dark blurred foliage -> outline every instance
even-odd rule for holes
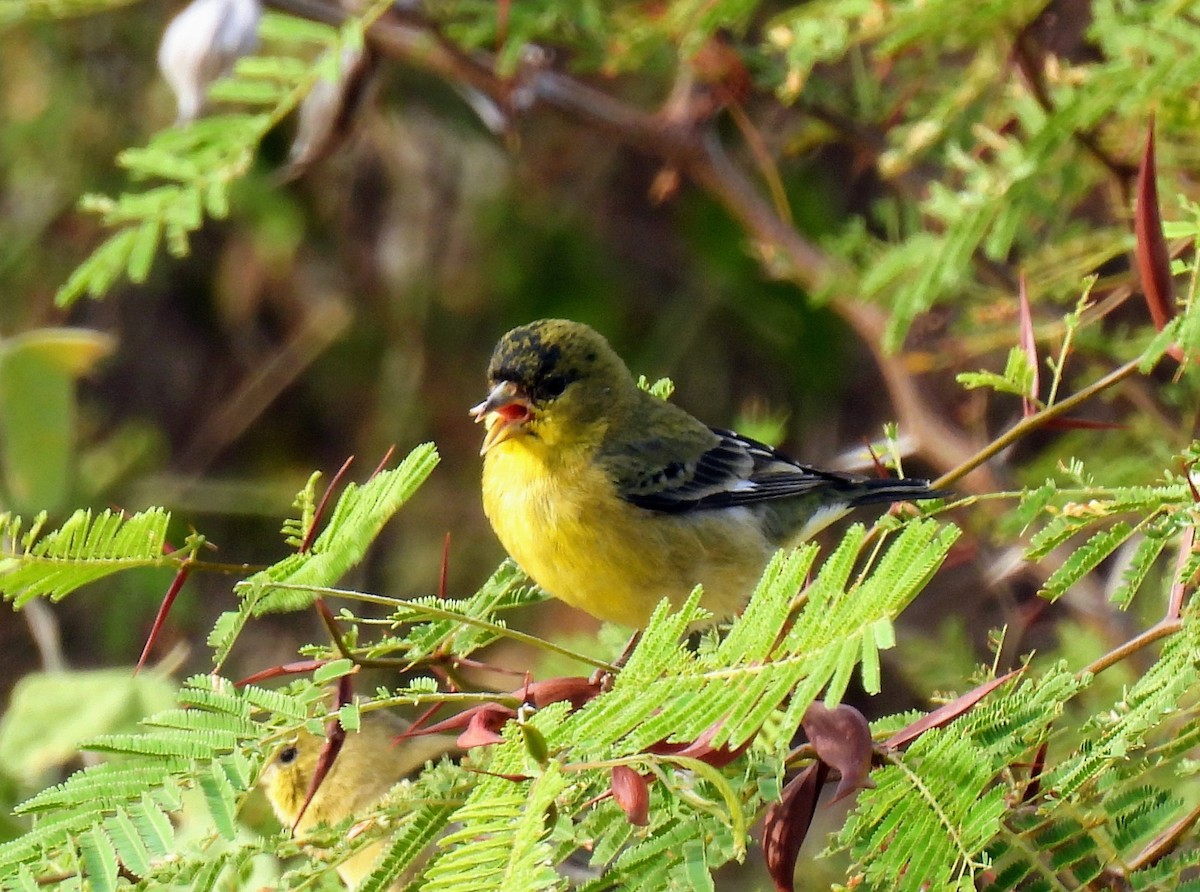
[[[231,217],[205,226],[185,259],[157,263],[148,282],[59,313],[50,297],[99,235],[92,219],[73,210],[81,192],[121,189],[112,157],[171,120],[170,100],[153,67],[153,50],[167,10],[158,5],[12,30],[2,60],[0,280],[4,334],[61,323],[91,327],[116,335],[118,348],[81,386],[77,480],[68,505],[138,509],[154,504],[172,509],[179,541],[195,526],[217,545],[221,562],[263,564],[284,554],[278,525],[310,470],[332,471],[353,454],[352,479],[364,479],[393,443],[400,452],[431,439],[443,454],[442,467],[395,522],[353,586],[405,596],[436,588],[444,534],[450,532],[449,588],[472,592],[503,555],[479,509],[477,431],[465,412],[480,396],[490,346],[509,327],[541,316],[567,316],[605,331],[636,373],[674,378],[680,403],[714,424],[733,425],[747,413],[787,415],[786,448],[817,464],[878,431],[889,412],[864,353],[830,313],[812,305],[796,287],[766,279],[738,226],[706,197],[687,188],[661,205],[649,198],[658,163],[549,118],[532,121],[510,148],[482,128],[456,93],[427,79],[392,71],[347,146],[298,181],[280,188],[273,179],[287,149],[288,125],[265,145],[256,173],[237,187]],[[84,593],[56,607],[70,663],[84,667],[133,661],[168,577],[150,572]],[[820,156],[785,162],[780,170],[803,228],[818,235],[846,211],[838,197],[853,190],[846,166]],[[189,583],[172,617],[168,642],[200,642],[217,613],[233,604],[228,579],[201,576]],[[321,637],[319,624],[287,617],[262,624],[260,645],[241,648],[232,674],[288,660],[296,643]],[[38,664],[19,615],[3,619],[4,687]],[[590,621],[556,604],[535,621],[587,629]],[[207,657],[196,649],[187,665],[203,670]]]
[[[972,81],[939,106],[938,99],[972,58],[954,43],[940,52],[894,44],[865,62],[856,46],[835,64],[818,64],[800,102],[789,106],[771,94],[805,59],[769,6],[745,15],[743,113],[757,131],[750,136],[724,114],[714,124],[742,166],[764,181],[776,174],[797,231],[856,265],[849,294],[812,296],[770,274],[749,234],[708,192],[672,178],[661,160],[543,110],[490,133],[459,88],[402,64],[386,64],[348,141],[293,182],[279,182],[295,124],[289,119],[264,141],[253,174],[236,184],[229,217],[205,224],[183,260],[159,254],[147,281],[58,312],[52,294],[104,235],[95,218],[76,209],[80,194],[128,189],[112,159],[172,121],[173,101],[154,68],[155,44],[174,6],[141,4],[84,17],[8,27],[0,70],[0,337],[67,324],[113,334],[118,347],[81,384],[73,481],[59,512],[78,506],[169,507],[178,543],[195,527],[217,546],[215,560],[262,566],[286,553],[278,525],[312,469],[330,475],[352,454],[351,479],[364,480],[388,450],[434,440],[444,462],[346,585],[403,596],[436,590],[445,535],[450,534],[448,586],[452,593],[472,592],[503,556],[479,508],[479,439],[465,411],[480,398],[490,347],[507,328],[541,316],[568,316],[602,329],[636,373],[674,378],[677,402],[715,425],[782,431],[782,447],[814,465],[832,463],[903,413],[884,388],[876,345],[849,331],[833,300],[887,303],[886,268],[902,284],[937,262],[955,232],[954,202],[929,196],[960,188],[965,208],[1016,169],[1037,135],[1008,40],[963,32],[980,53]],[[1016,338],[1015,269],[1028,269],[1048,327],[1076,300],[1083,275],[1127,276],[1120,168],[1109,172],[1067,131],[1061,152],[1039,170],[1039,188],[1009,186],[1021,223],[1005,264],[978,248],[935,296],[943,302],[917,317],[894,364],[970,451],[1019,418],[1016,402],[960,389],[954,371],[999,365]],[[926,675],[965,675],[994,626],[1014,627],[1005,656],[1060,642],[1080,611],[1034,599],[1040,580],[990,551],[1000,512],[995,503],[954,518],[970,530],[954,561],[905,619],[921,632],[902,659],[917,690]],[[1182,445],[1194,385],[1156,392],[1169,371],[1128,385],[1122,403],[1096,402],[1086,410],[1095,420],[1124,420],[1125,431],[1042,432],[1014,446],[993,466],[992,488],[1037,483],[1073,454],[1103,460],[1114,482],[1147,482]],[[169,577],[149,572],[95,586],[56,606],[68,662],[79,667],[133,662]],[[671,94],[674,59],[651,27],[643,42],[606,46],[612,57],[592,79],[641,109]],[[208,668],[201,641],[218,613],[233,605],[232,576],[196,574],[175,607],[165,644],[192,645],[181,671]],[[1143,306],[1131,300],[1078,336],[1065,387],[1101,376],[1147,329]],[[1097,60],[1076,15],[1084,4],[1063,2],[1035,15],[1013,41],[1040,41],[1050,75]],[[315,617],[268,617],[243,640],[227,672],[236,676],[293,658],[297,644],[325,637]],[[3,614],[4,689],[41,662],[21,615]],[[1104,145],[1110,155],[1129,160],[1144,132],[1143,108],[1107,120]],[[1166,163],[1185,163],[1188,108],[1174,104],[1159,117]],[[556,603],[526,619],[535,628],[592,634],[591,620]],[[933,434],[901,428],[920,442],[907,474],[948,471]],[[552,59],[561,70],[587,69],[597,48],[582,40]],[[517,5],[509,25],[512,44],[535,10]],[[1127,617],[1096,623],[1097,636],[1112,643]],[[765,171],[748,144],[758,139],[777,169]],[[1077,189],[1055,205],[1056,182]],[[915,703],[892,686],[893,708]],[[1084,581],[1083,604],[1100,592]],[[437,6],[454,21],[458,3]]]
[[[209,560],[259,567],[288,553],[278,527],[314,468],[329,477],[353,454],[349,479],[364,480],[386,453],[433,440],[443,462],[343,585],[403,597],[436,591],[448,533],[447,591],[472,593],[504,556],[479,506],[479,432],[466,412],[483,394],[483,371],[493,344],[509,327],[548,315],[579,319],[605,332],[636,374],[674,379],[676,401],[710,423],[777,438],[785,450],[815,465],[835,465],[893,418],[916,444],[905,456],[906,474],[937,476],[983,447],[1022,416],[1019,397],[959,387],[954,372],[1000,367],[1018,337],[1017,274],[1029,276],[1042,363],[1063,344],[1062,316],[1077,302],[1085,276],[1097,274],[1096,309],[1076,335],[1059,397],[1097,379],[1139,351],[1152,333],[1130,258],[1131,181],[1151,112],[1157,115],[1166,217],[1194,219],[1195,162],[1194,22],[1159,3],[982,4],[950,22],[926,4],[829,4],[829,34],[816,34],[819,4],[715,4],[737,27],[720,29],[686,4],[507,4],[506,41],[491,4],[446,0],[426,4],[441,36],[497,52],[493,87],[520,67],[523,40],[550,44],[548,65],[638,109],[690,115],[720,138],[761,199],[770,194],[781,217],[837,264],[826,293],[808,294],[794,282],[822,278],[808,269],[773,279],[779,261],[718,199],[648,153],[542,106],[490,132],[465,89],[389,57],[346,143],[284,183],[295,122],[287,119],[260,147],[253,172],[235,185],[230,215],[204,225],[181,260],[157,253],[148,281],[57,311],[53,294],[107,232],[76,204],[83,193],[118,194],[131,188],[113,158],[171,124],[176,108],[154,66],[155,46],[175,6],[146,2],[87,16],[6,25],[0,59],[0,339],[73,325],[112,335],[116,348],[79,383],[70,487],[48,520],[52,528],[74,507],[169,508],[177,545],[196,528],[216,547]],[[1036,593],[1065,555],[1024,563],[1009,496],[954,513],[965,534],[935,581],[906,615],[884,694],[870,703],[872,716],[928,703],[933,690],[964,688],[996,627],[1008,630],[994,662],[1007,669],[1032,650],[1079,668],[1161,616],[1161,599],[1146,597],[1125,613],[1105,598],[1122,575],[1115,556],[1053,604]],[[1039,432],[1009,447],[961,490],[972,495],[1073,478],[1067,462],[1078,455],[1103,472],[1102,487],[1157,481],[1195,433],[1196,381],[1164,366],[1090,402],[1078,415],[1122,428]],[[74,668],[132,665],[171,577],[166,571],[123,574],[50,607],[62,644],[33,643],[47,616],[0,612],[1,692],[57,654]],[[192,574],[155,655],[174,676],[211,668],[203,640],[218,614],[234,606],[237,572]],[[315,613],[263,617],[242,635],[225,673],[235,677],[295,659],[298,645],[328,639]],[[553,601],[520,620],[546,637],[595,639],[593,620]],[[895,329],[848,326],[857,306],[904,318]],[[570,22],[570,11],[605,7],[615,31]],[[525,670],[533,657],[504,644],[487,659]],[[1141,668],[1138,655],[1103,678],[1113,693]],[[693,106],[671,100],[683,74],[699,79]],[[898,404],[896,378],[915,389],[920,412]],[[7,482],[0,510],[30,510]],[[887,357],[878,345],[888,334],[906,348]],[[1170,570],[1155,567],[1148,579],[1165,591]],[[819,808],[816,822],[842,821]]]

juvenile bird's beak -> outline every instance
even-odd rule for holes
[[[484,422],[487,430],[480,452],[481,456],[495,445],[523,432],[526,424],[532,416],[531,404],[518,385],[510,381],[500,381],[491,391],[485,400],[471,409],[470,413],[477,423]]]

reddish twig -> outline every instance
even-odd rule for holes
[[[389,445],[384,455],[373,471],[368,479],[373,479],[379,475],[386,467],[391,460],[395,452],[396,448],[395,444]]]
[[[301,553],[308,553],[316,537],[320,522],[323,517],[329,501],[336,486],[348,470],[355,456],[349,456],[330,481],[325,490],[315,510],[311,524],[299,549]]]
[[[1193,552],[1195,541],[1195,526],[1189,526],[1182,535],[1175,571],[1175,578],[1170,591],[1168,606],[1166,613],[1166,621],[1179,619],[1181,615],[1188,582],[1182,575]]]
[[[1023,271],[1019,279],[1019,343],[1026,356],[1032,373],[1029,392],[1023,395],[1023,416],[1027,417],[1037,414],[1040,385],[1040,371],[1026,277]]]
[[[438,596],[439,600],[445,600],[447,596],[448,586],[448,567],[449,553],[451,541],[451,532],[447,531],[444,537],[441,562],[439,575]]]
[[[1094,661],[1082,670],[1078,674],[1096,674],[1118,663],[1155,642],[1180,630],[1183,621],[1179,619],[1164,619],[1153,626]]]
[[[190,556],[180,566],[167,591],[159,607],[134,671],[135,676],[142,669],[164,626],[168,615],[179,592],[190,574],[194,561]]]
[[[305,674],[312,672],[328,663],[328,660],[311,659],[292,662],[267,668],[251,674],[235,682],[235,687],[239,688],[286,675]]]

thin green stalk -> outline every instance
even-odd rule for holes
[[[1062,416],[1101,392],[1108,389],[1138,371],[1142,360],[1141,356],[1124,364],[1097,381],[1074,394],[1032,416],[1025,417],[970,458],[936,480],[932,485],[936,488],[946,487],[963,477],[1008,447],[1052,420]]]
[[[418,616],[423,615],[434,618],[454,621],[493,633],[497,635],[566,657],[607,672],[616,672],[618,667],[597,658],[577,652],[529,634],[512,629],[500,624],[426,604],[415,604],[409,601],[361,592],[327,587],[281,583],[273,583],[268,588],[284,590],[300,591],[382,605],[411,611]]]

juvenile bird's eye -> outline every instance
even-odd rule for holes
[[[285,748],[279,753],[278,760],[281,764],[289,764],[297,758],[298,754],[298,749],[294,746],[290,746]]]

